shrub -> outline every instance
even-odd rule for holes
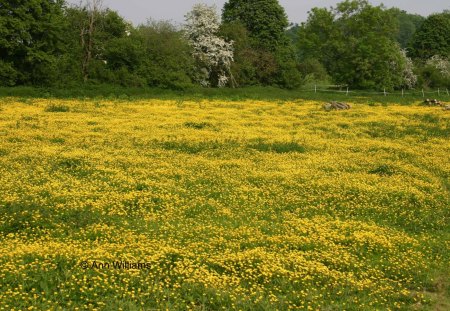
[[[69,112],[70,110],[71,109],[67,106],[62,104],[49,104],[45,109],[46,112]]]

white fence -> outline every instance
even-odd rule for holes
[[[323,85],[317,86],[317,85],[312,89],[302,89],[305,91],[310,91],[315,93],[322,92],[339,93],[349,95],[353,94],[364,95],[382,95],[386,96],[391,95],[401,96],[404,97],[409,95],[416,96],[420,96],[424,98],[428,95],[446,96],[450,96],[450,92],[447,88],[445,89],[429,90],[425,91],[424,89],[420,90],[406,90],[402,89],[401,91],[391,92],[387,92],[386,89],[380,92],[367,91],[361,90],[350,90],[348,86],[330,85]],[[333,88],[331,87],[339,88],[339,90],[335,89],[335,90],[329,88]]]

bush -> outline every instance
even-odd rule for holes
[[[18,78],[19,74],[13,67],[12,64],[4,62],[5,61],[0,60],[0,86],[13,86],[15,85]]]
[[[446,59],[439,56],[434,56],[429,59],[423,64],[420,66],[419,64],[419,81],[424,87],[429,88],[440,88],[438,87],[450,88],[450,62]]]
[[[60,104],[49,104],[45,109],[46,112],[69,112],[70,110],[70,108],[68,106]]]
[[[139,38],[143,43],[145,58],[138,70],[138,75],[145,80],[148,86],[180,90],[184,89],[192,85],[193,67],[194,63],[191,54],[191,49],[188,44],[187,40],[183,37],[182,33],[175,28],[172,24],[166,21],[155,22],[150,20],[146,25],[142,25],[137,29]]]
[[[301,62],[298,66],[298,71],[302,74],[303,82],[304,83],[323,81],[329,81],[330,79],[325,67],[323,65],[319,60],[312,58],[308,58]]]

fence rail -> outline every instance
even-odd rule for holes
[[[303,91],[307,91],[316,93],[320,92],[337,93],[349,95],[352,94],[377,95],[390,96],[388,95],[402,96],[402,97],[410,95],[416,96],[420,96],[424,98],[428,95],[436,94],[439,96],[450,96],[450,93],[448,89],[428,90],[411,90],[405,91],[404,89],[400,91],[389,92],[385,90],[379,92],[358,90],[350,90],[347,86],[343,91],[342,88],[344,86],[334,85],[325,86],[321,85],[322,86],[316,86],[312,89],[303,89]],[[340,90],[335,90],[323,87],[340,87]]]

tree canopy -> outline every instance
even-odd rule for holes
[[[227,23],[240,21],[248,31],[249,35],[253,40],[253,45],[272,51],[274,51],[280,46],[287,44],[287,37],[285,31],[289,24],[284,8],[279,3],[277,0],[229,0],[224,6],[222,14],[223,21]]]
[[[430,15],[422,24],[415,34],[411,44],[411,56],[425,60],[437,55],[447,58],[450,58],[450,12],[448,11],[442,13]]]
[[[346,1],[340,3],[333,9],[316,8],[311,11],[307,22],[300,26],[297,44],[300,59],[304,61],[308,59],[318,59],[325,67],[336,82],[346,84],[356,88],[370,89],[381,88],[391,89],[402,85],[402,73],[405,68],[405,60],[396,39],[397,24],[394,15],[382,6],[373,6],[364,0]]]
[[[242,85],[248,85],[256,83],[261,83],[265,85],[271,85],[275,84],[283,87],[292,88],[300,85],[300,75],[297,66],[294,49],[286,32],[289,25],[286,13],[284,9],[277,0],[229,0],[224,6],[222,13],[222,18],[225,25],[229,25],[234,24],[234,29],[247,37],[248,46],[240,45],[236,51],[238,65],[233,67],[235,69],[243,69],[244,72],[235,73]],[[234,36],[230,31],[230,26],[225,26],[228,30],[228,35],[232,37]],[[240,30],[239,28],[245,29],[245,31]],[[244,50],[239,50],[240,46]]]
[[[232,42],[228,42],[219,36],[219,32],[220,24],[219,17],[214,6],[211,7],[203,4],[196,4],[193,8],[186,16],[186,24],[185,29],[188,40],[193,49],[193,55],[196,60],[199,74],[198,81],[204,86],[209,86],[211,85],[221,87],[225,86],[229,82],[230,76],[230,68],[233,61],[233,51]]]
[[[63,13],[63,6],[64,2],[60,0],[51,1],[47,0],[17,0],[13,1],[1,1],[0,10],[0,85],[11,85],[29,83],[38,85],[48,83],[56,75],[52,72],[56,70],[56,62],[57,58],[63,50],[64,24]]]
[[[389,9],[396,17],[398,24],[398,31],[396,39],[402,48],[404,49],[408,48],[414,35],[423,23],[425,19],[424,17],[416,14],[410,14],[405,11],[395,8]]]
[[[13,86],[24,85],[61,87],[91,84],[106,84],[130,87],[151,87],[181,89],[198,85],[213,87],[220,86],[249,86],[256,85],[295,88],[307,83],[345,84],[358,89],[389,89],[420,86],[427,87],[450,87],[448,68],[450,56],[450,11],[431,15],[427,18],[398,9],[372,5],[366,0],[345,0],[330,8],[312,8],[307,21],[301,24],[289,24],[285,10],[277,0],[227,0],[220,14],[219,9],[196,5],[188,15],[188,23],[180,27],[168,21],[152,21],[139,25],[134,25],[124,19],[119,13],[104,6],[102,0],[84,0],[74,6],[63,0],[0,0],[0,86]]]

